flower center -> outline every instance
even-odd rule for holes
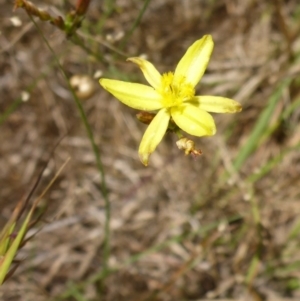
[[[158,92],[162,95],[162,103],[163,107],[168,108],[180,105],[184,102],[190,100],[195,94],[195,90],[191,83],[186,82],[186,78],[184,76],[180,76],[174,77],[174,75],[171,71],[162,75],[162,83],[161,88]]]

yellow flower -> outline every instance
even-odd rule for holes
[[[146,79],[151,86],[140,84],[107,79],[100,79],[100,84],[123,103],[135,109],[146,111],[158,111],[143,136],[139,149],[139,155],[143,164],[147,165],[150,154],[154,151],[162,139],[168,127],[168,125],[171,117],[178,127],[189,134],[196,136],[210,136],[216,134],[216,127],[212,116],[206,112],[221,113],[234,113],[242,110],[241,105],[237,102],[228,98],[212,96],[195,96],[195,87],[203,76],[210,58],[213,48],[213,41],[211,35],[206,35],[192,44],[179,62],[174,72],[169,72],[162,75],[156,69],[153,64],[146,60],[138,57],[129,58],[128,60],[138,65],[142,71]]]

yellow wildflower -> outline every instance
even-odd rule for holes
[[[145,132],[142,139],[139,149],[139,155],[143,164],[147,165],[150,154],[154,151],[162,139],[168,127],[169,122],[171,117],[179,128],[191,135],[198,136],[210,136],[216,134],[216,127],[213,118],[208,112],[219,113],[234,113],[242,110],[241,105],[234,100],[222,97],[212,96],[195,96],[195,87],[203,76],[210,58],[213,48],[213,41],[211,35],[206,35],[192,44],[179,62],[174,72],[169,72],[162,75],[156,69],[153,64],[146,60],[138,57],[129,58],[128,60],[138,65],[142,71],[146,79],[151,86],[140,84],[107,79],[100,79],[101,86],[112,94],[123,103],[135,109],[146,111],[158,111]]]

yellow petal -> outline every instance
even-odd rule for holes
[[[127,61],[130,61],[138,65],[143,73],[145,77],[148,82],[153,88],[158,89],[161,85],[161,75],[157,70],[153,64],[146,60],[138,57],[134,57],[132,58],[128,58]]]
[[[209,61],[213,48],[213,41],[211,35],[205,35],[204,37],[197,41],[189,47],[187,51],[178,64],[175,71],[174,76],[177,77],[177,76],[181,78],[184,77],[186,78],[187,82],[191,83],[195,87],[202,77],[205,71]]]
[[[156,148],[162,139],[167,129],[169,123],[170,115],[167,109],[161,109],[151,122],[144,134],[141,143],[139,147],[139,156],[142,163],[146,166],[148,165],[148,160],[150,155]]]
[[[148,111],[155,110],[162,108],[161,100],[161,96],[151,87],[145,85],[134,83],[125,82],[116,80],[104,79],[100,79],[100,85],[105,89],[112,94],[124,104],[135,109]]]
[[[190,104],[183,104],[183,105],[176,107],[171,108],[171,115],[174,121],[177,125],[181,129],[189,134],[196,136],[210,136],[216,134],[216,129],[214,121],[210,114],[202,110],[197,107]]]
[[[237,102],[231,99],[222,97],[212,96],[195,96],[191,102],[191,103],[196,106],[200,109],[208,112],[219,113],[234,113],[239,112],[242,110],[242,106]]]

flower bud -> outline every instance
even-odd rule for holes
[[[81,16],[85,14],[89,6],[90,2],[90,0],[78,0],[76,6],[76,14]]]

